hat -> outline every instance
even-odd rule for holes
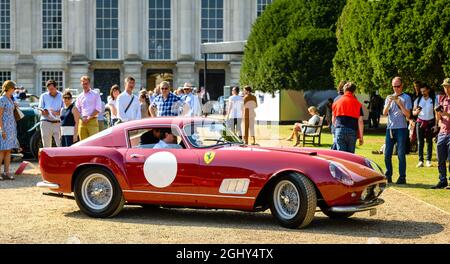
[[[16,86],[15,82],[11,81],[12,80],[8,80],[4,82],[2,86],[2,93],[7,91],[11,89],[15,89]]]
[[[445,78],[442,84],[444,86],[445,85],[446,86],[450,86],[450,78],[446,78],[446,80]]]
[[[187,88],[192,89],[192,84],[189,82],[185,82],[183,88],[183,89]]]

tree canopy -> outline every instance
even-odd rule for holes
[[[335,32],[336,28],[336,22],[345,4],[345,0],[275,0],[257,20],[253,26],[245,50],[241,71],[241,84],[248,84],[261,91],[268,92],[274,92],[281,89],[307,90],[312,89],[328,89],[333,87],[333,78],[331,72],[333,58],[336,52],[337,45]]]
[[[372,92],[379,89],[383,95],[393,92],[389,82],[395,76],[401,76],[407,88],[412,89],[410,84],[415,80],[421,80],[437,88],[444,78],[450,76],[450,8],[448,0],[435,0],[431,1],[415,0],[380,0],[376,1],[358,0],[348,0],[338,21],[336,33],[338,45],[337,51],[333,60],[333,73],[336,83],[340,80],[349,80],[355,82],[359,90],[363,92]]]

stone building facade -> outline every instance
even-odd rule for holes
[[[204,62],[200,50],[200,44],[206,42],[235,41],[247,39],[255,20],[272,0],[0,0],[0,81],[12,79],[33,93],[39,95],[45,90],[44,84],[47,79],[55,79],[61,88],[74,88],[81,91],[79,80],[82,75],[90,75],[94,88],[100,88],[105,97],[113,83],[118,83],[122,88],[124,76],[133,75],[136,80],[136,86],[151,89],[162,79],[169,79],[175,88],[187,81],[202,87]],[[214,99],[223,94],[223,85],[238,84],[242,56],[232,55],[218,55],[214,57],[208,57],[208,90]]]

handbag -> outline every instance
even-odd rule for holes
[[[24,117],[24,113],[17,107],[15,107],[14,110],[14,117],[16,122],[20,120]]]

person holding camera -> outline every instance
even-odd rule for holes
[[[431,162],[433,139],[433,132],[432,130],[435,125],[435,114],[434,109],[436,106],[436,102],[435,97],[431,95],[431,91],[430,87],[426,84],[421,84],[420,90],[420,94],[414,102],[413,115],[417,117],[415,127],[415,131],[417,136],[419,161],[416,167],[424,167],[424,143],[426,138],[427,148],[426,166],[431,168]]]
[[[441,125],[437,139],[437,155],[439,176],[439,180],[438,184],[432,187],[432,189],[442,189],[448,186],[446,166],[446,162],[449,154],[450,134],[450,78],[446,78],[443,82],[442,85],[444,88],[445,95],[441,95],[439,98],[439,105],[435,108],[437,124]]]
[[[392,79],[392,85],[394,94],[388,96],[385,101],[385,105],[383,110],[383,114],[388,116],[385,144],[385,151],[386,177],[389,183],[392,183],[392,176],[393,172],[392,163],[392,157],[394,145],[397,142],[397,154],[399,162],[399,177],[396,184],[406,184],[406,143],[408,139],[408,124],[407,120],[410,118],[412,105],[410,96],[403,93],[403,87],[402,80],[399,76]]]

